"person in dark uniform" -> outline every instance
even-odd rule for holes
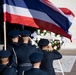
[[[32,64],[30,62],[29,58],[30,54],[35,53],[33,52],[37,52],[36,47],[37,46],[32,45],[30,41],[29,43],[30,39],[31,32],[27,30],[23,30],[23,32],[22,30],[20,34],[23,40],[23,42],[16,51],[17,58],[18,62],[18,75],[22,75],[23,71],[28,70],[32,68]]]
[[[10,42],[9,43],[7,43],[7,50],[9,50],[11,52],[11,55],[10,58],[13,59],[11,60],[14,67],[16,67],[16,71],[17,71],[17,56],[16,56],[16,51],[18,47],[20,46],[20,43],[19,43],[19,34],[20,33],[19,30],[12,30],[8,33],[8,39],[10,39]],[[8,41],[9,41],[9,40]]]
[[[8,50],[0,50],[0,75],[17,75],[16,69],[13,65],[10,58],[11,52]]]
[[[8,34],[8,39],[9,37],[10,41],[7,45],[7,49],[12,52],[12,56],[13,56],[15,61],[13,61],[17,63],[17,58],[16,60],[17,57],[15,51],[20,45],[19,38],[19,31],[17,30],[11,30]]]
[[[33,66],[30,70],[24,72],[24,75],[48,75],[47,72],[44,71],[40,69],[41,59],[42,61],[43,55],[44,54],[38,53],[32,53],[29,57],[30,60]]]
[[[39,43],[38,41],[38,46],[42,49],[44,57],[43,55],[43,57],[40,68],[45,71],[48,72],[48,75],[56,75],[53,67],[53,60],[61,59],[62,57],[62,56],[56,49],[55,51],[51,45],[49,45],[49,41],[46,39],[40,39]]]

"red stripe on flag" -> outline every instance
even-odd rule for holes
[[[36,27],[34,28],[39,28],[38,25],[36,25],[33,18],[31,18],[23,16],[15,15],[7,13],[4,13],[4,21],[7,21],[11,23],[15,23],[24,25],[29,26]]]
[[[75,16],[72,11],[67,8],[59,8],[64,14],[68,15],[72,15],[74,18]]]

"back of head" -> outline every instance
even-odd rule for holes
[[[14,38],[18,37],[20,32],[18,31],[20,30],[11,30],[8,34],[8,35],[10,38]]]
[[[12,53],[8,50],[0,50],[0,58],[6,58],[10,56],[11,54]]]
[[[49,42],[48,39],[40,39],[39,43],[38,41],[38,45],[39,47],[46,46],[50,43]]]
[[[32,53],[29,57],[30,61],[33,63],[37,63],[41,61],[43,57],[43,54],[39,53]]]
[[[28,30],[24,30],[20,32],[20,34],[22,37],[26,37],[29,36],[30,37],[31,36],[31,32]]]

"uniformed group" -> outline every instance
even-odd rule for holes
[[[40,39],[38,43],[37,42],[37,46],[32,44],[31,33],[29,30],[24,30],[20,31],[16,30],[11,30],[8,34],[8,38],[7,42],[8,40],[7,46],[7,50],[4,50],[4,47],[1,51],[0,49],[0,75],[55,75],[55,72],[53,66],[53,60],[60,59],[62,58],[62,56],[56,49],[55,51],[51,45],[49,45],[49,43],[48,39]]]

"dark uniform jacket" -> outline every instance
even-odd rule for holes
[[[12,51],[12,48],[14,48],[14,50],[20,46],[20,43],[13,42],[9,44],[8,43],[7,48],[8,50]]]
[[[48,72],[49,75],[55,75],[55,72],[53,66],[53,60],[61,59],[62,57],[62,56],[58,51],[54,50],[51,52],[47,52],[46,50],[42,50],[44,55],[41,63],[41,69],[47,72]]]
[[[16,69],[12,64],[8,63],[9,64],[5,65],[0,64],[0,75],[17,75]]]
[[[32,65],[29,59],[29,57],[32,53],[37,52],[36,47],[37,46],[34,46],[30,44],[31,45],[27,44],[22,44],[16,51],[17,58],[18,62],[18,67],[19,75],[21,75],[22,72],[26,70],[28,70],[32,68]]]
[[[30,62],[29,57],[29,55],[35,52],[36,52],[36,48],[34,46],[26,44],[22,44],[16,51],[17,56],[18,60],[18,64],[27,63],[29,63]]]
[[[16,52],[17,49],[20,45],[21,44],[14,42],[11,43],[7,45],[7,50],[8,50],[12,53],[10,57],[12,60],[11,60],[14,66],[17,67],[17,61],[16,57],[17,59]]]
[[[11,56],[10,57],[11,61],[10,61],[12,64],[16,69],[14,70],[18,71],[18,66],[17,68],[18,63],[17,62],[17,57],[16,52],[17,48],[21,45],[19,43],[13,42],[9,44],[8,43],[7,49],[11,52]],[[13,75],[14,75],[14,74],[13,73]]]
[[[47,72],[44,71],[38,68],[33,68],[27,71],[25,71],[24,75],[48,75]]]

